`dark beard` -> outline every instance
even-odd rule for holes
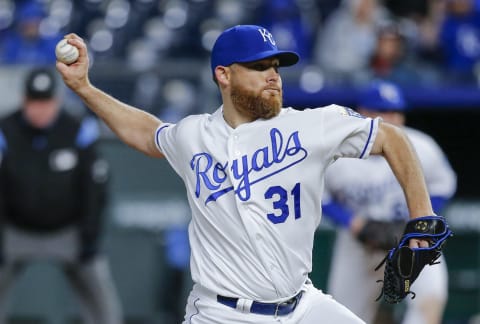
[[[260,95],[256,95],[251,91],[246,90],[241,87],[237,86],[232,88],[231,95],[231,99],[234,106],[239,112],[248,116],[253,120],[259,119],[260,118],[265,119],[269,119],[278,115],[281,109],[282,105],[282,96],[270,96],[266,99]]]

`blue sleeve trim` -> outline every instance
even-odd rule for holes
[[[6,152],[8,147],[6,139],[2,130],[0,128],[0,150],[3,154],[4,153]]]
[[[374,124],[374,120],[372,119],[371,118],[370,125],[370,129],[368,137],[364,148],[359,158],[362,159],[368,147],[369,146],[373,131]]]
[[[440,214],[445,206],[447,204],[448,200],[446,197],[438,196],[432,196],[430,198],[433,210],[435,213]]]
[[[336,202],[330,202],[322,205],[322,209],[325,216],[329,218],[335,225],[346,228],[350,227],[350,224],[353,218],[353,212]]]
[[[76,145],[80,148],[85,148],[89,146],[99,138],[100,134],[99,126],[95,117],[86,117],[82,122],[77,135],[76,140]]]
[[[157,146],[160,151],[161,151],[160,142],[159,144],[158,137],[160,132],[167,127],[171,126],[169,125],[171,124],[167,124],[160,126],[157,130],[155,134],[155,141]]]

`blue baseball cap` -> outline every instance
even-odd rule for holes
[[[278,50],[277,46],[272,34],[266,28],[256,25],[238,25],[223,31],[217,39],[213,47],[211,57],[211,68],[213,74],[217,66],[228,66],[234,63],[245,63],[260,60],[271,57],[278,57],[280,66],[290,66],[296,64],[299,60],[299,55],[292,51],[284,51]]]
[[[364,109],[381,112],[398,111],[404,111],[406,107],[406,103],[401,90],[395,84],[384,81],[373,81],[360,95],[358,106]]]
[[[17,15],[16,19],[20,22],[35,20],[38,20],[44,18],[47,14],[44,6],[40,3],[36,1],[28,1],[19,6],[19,7],[16,11],[16,15]]]

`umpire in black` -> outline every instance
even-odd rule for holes
[[[118,324],[123,322],[120,304],[111,276],[107,261],[99,252],[99,239],[102,222],[101,218],[106,200],[106,188],[108,177],[108,164],[97,154],[98,124],[92,116],[78,121],[61,108],[61,98],[58,93],[56,76],[52,70],[45,68],[35,68],[28,73],[25,84],[25,95],[21,108],[0,121],[0,324],[5,323],[9,288],[24,267],[35,260],[49,260],[60,264],[78,299],[84,323],[101,324]]]

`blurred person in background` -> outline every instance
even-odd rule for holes
[[[400,25],[391,23],[380,28],[377,32],[376,46],[375,47],[365,71],[366,75],[365,80],[381,79],[389,81],[399,85],[433,85],[439,82],[439,75],[435,70],[423,62],[410,49],[407,37],[402,31]]]
[[[438,44],[440,28],[445,16],[446,1],[442,0],[406,0],[402,1],[394,0],[386,0],[385,4],[390,11],[396,16],[399,23],[405,31],[406,38],[408,39],[409,45],[415,53],[419,57],[437,67],[441,62],[441,54],[438,48]]]
[[[367,323],[374,323],[375,314],[380,303],[375,301],[380,292],[380,287],[375,281],[383,279],[383,270],[373,271],[385,256],[386,251],[396,246],[395,237],[400,238],[408,218],[407,206],[400,186],[384,159],[374,156],[367,160],[342,159],[337,161],[327,169],[323,207],[324,215],[338,227],[337,236],[334,247],[327,292],[354,312]],[[435,214],[441,215],[444,207],[456,190],[456,176],[443,152],[434,139],[422,132],[405,126],[405,114],[406,104],[400,89],[392,83],[381,81],[373,81],[361,94],[357,111],[365,117],[380,117],[386,122],[403,127],[417,152],[424,171],[426,181]],[[412,290],[416,295],[415,299],[406,298],[407,309],[403,319],[404,324],[440,324],[446,303],[448,291],[448,278],[445,260],[442,255],[440,264],[432,267],[427,266],[412,286]],[[357,288],[352,292],[352,286]]]
[[[28,0],[29,1],[18,2],[15,12],[15,20],[13,26],[5,33],[0,55],[0,63],[9,64],[28,64],[43,65],[54,64],[56,60],[55,53],[55,47],[57,43],[63,37],[55,32],[52,34],[47,34],[41,30],[41,24],[47,15],[45,4],[38,1]]]
[[[0,216],[0,324],[6,321],[10,288],[27,265],[35,261],[49,261],[60,264],[79,302],[85,323],[94,324],[122,324],[122,312],[106,258],[99,250],[103,214],[107,196],[108,164],[97,153],[98,128],[97,121],[91,117],[79,122],[62,109],[61,96],[56,86],[57,81],[53,71],[46,68],[36,68],[28,72],[25,83],[24,101],[21,108],[0,121]]]
[[[325,73],[327,78],[331,82],[356,82],[356,78],[358,74],[364,71],[368,64],[376,45],[378,28],[386,23],[390,18],[390,14],[381,4],[378,0],[343,0],[339,8],[332,12],[323,26],[323,29],[319,31],[313,55],[315,61]]]
[[[441,28],[440,38],[439,42],[444,58],[444,65],[446,66],[447,78],[455,83],[464,84],[477,84],[480,71],[480,12],[476,10],[474,0],[447,0],[447,11],[446,16]]]

